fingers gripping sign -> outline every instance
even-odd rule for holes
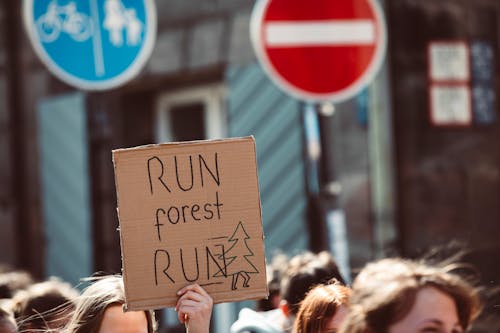
[[[213,301],[211,297],[202,287],[197,284],[192,284],[181,289],[176,293],[179,297],[175,309],[178,315],[178,318],[180,322],[185,324],[188,333],[208,333],[209,331],[211,317],[213,305]]]

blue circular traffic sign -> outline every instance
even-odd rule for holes
[[[26,30],[37,54],[52,73],[68,84],[87,90],[102,90],[114,88],[125,83],[137,75],[150,56],[153,48],[156,34],[156,11],[152,0],[26,0],[23,7]]]

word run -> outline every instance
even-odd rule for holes
[[[186,160],[182,161],[177,156],[173,156],[173,166],[175,169],[174,175],[175,181],[166,179],[165,173],[167,165],[157,156],[153,156],[147,160],[147,169],[151,195],[154,195],[155,191],[166,190],[171,194],[173,187],[184,192],[191,191],[199,187],[204,187],[206,182],[206,178],[210,177],[218,187],[221,184],[220,179],[218,159],[218,155],[215,151],[213,166],[209,167],[204,157],[200,153],[194,158],[199,163],[194,162],[196,166],[193,165],[193,156],[191,155],[184,157]],[[189,170],[186,175],[185,169],[189,162]]]
[[[195,282],[201,279],[205,279],[209,281],[215,278],[223,278],[227,277],[227,263],[224,250],[224,245],[220,244],[210,246],[205,246],[201,249],[195,247],[188,250],[181,248],[174,250],[159,249],[155,250],[154,257],[155,285],[157,285],[161,282],[167,282],[175,283],[180,280],[188,282]]]

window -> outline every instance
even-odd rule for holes
[[[214,139],[224,137],[226,133],[225,126],[225,114],[224,110],[225,90],[223,86],[219,84],[213,84],[211,85],[194,87],[165,93],[158,97],[156,111],[156,139],[158,143],[165,142],[208,139]]]

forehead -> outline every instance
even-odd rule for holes
[[[14,323],[13,323],[9,320],[0,320],[0,332],[5,333],[13,333],[17,332],[17,329]]]
[[[398,322],[390,326],[389,332],[393,333],[408,332],[408,329],[415,329],[427,322],[431,322],[432,321],[441,323],[443,327],[449,328],[454,327],[459,324],[457,311],[454,299],[447,294],[433,287],[424,287],[417,292],[415,302],[407,315]]]
[[[454,314],[456,318],[457,313],[454,299],[448,294],[434,287],[427,286],[421,289],[417,292],[416,297],[415,303],[412,309],[422,314],[432,314],[443,317],[446,315]]]
[[[107,308],[104,314],[102,322],[98,333],[148,333],[148,324],[145,312],[141,311],[137,311],[123,312],[121,305],[114,305]]]

